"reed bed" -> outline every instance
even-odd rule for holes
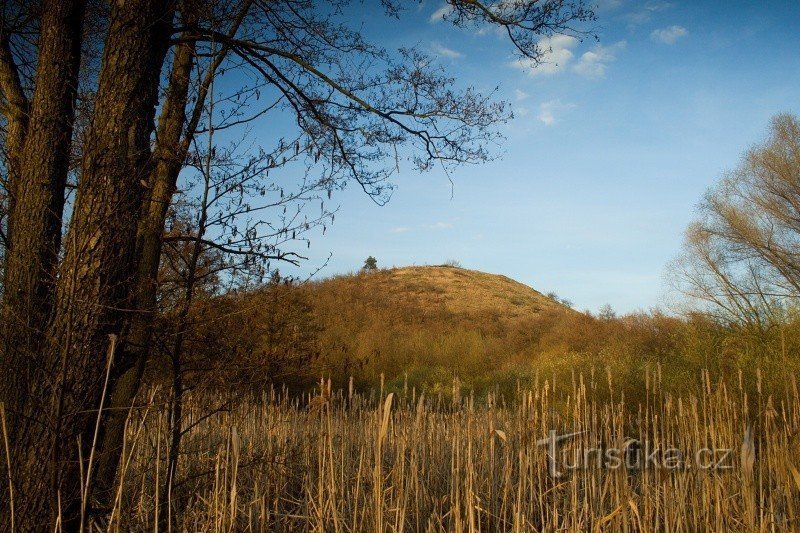
[[[186,432],[176,481],[168,487],[169,517],[159,516],[157,501],[163,496],[167,434],[164,416],[155,407],[138,411],[130,417],[121,486],[110,522],[101,526],[107,530],[246,531],[724,531],[800,531],[800,398],[794,381],[778,396],[758,390],[750,395],[735,377],[731,382],[713,381],[706,372],[698,378],[697,393],[675,397],[661,389],[657,370],[644,376],[646,395],[633,401],[616,391],[612,376],[575,374],[565,384],[542,378],[509,398],[463,395],[456,381],[452,393],[429,395],[413,390],[362,395],[349,391],[332,391],[323,381],[316,393],[295,399],[274,389],[238,402],[232,409],[208,417],[208,405],[196,397],[186,402]],[[680,450],[683,454],[679,467],[654,466],[634,459],[643,447]],[[620,466],[573,459],[587,456],[587,450],[623,450],[625,462]],[[702,468],[693,461],[697,449],[717,451],[717,467]],[[557,435],[580,433],[552,447],[548,439],[553,430]]]

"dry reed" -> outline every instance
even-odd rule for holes
[[[646,395],[633,403],[616,391],[611,376],[575,375],[569,384],[540,378],[530,390],[518,390],[514,398],[485,397],[479,401],[470,394],[428,397],[411,389],[397,395],[360,395],[350,390],[337,393],[323,382],[316,394],[294,399],[274,390],[238,403],[233,409],[208,417],[205,403],[196,398],[186,401],[186,427],[193,425],[184,440],[178,478],[170,490],[170,527],[182,531],[697,531],[787,531],[800,529],[800,399],[795,381],[779,398],[760,391],[751,398],[735,378],[732,383],[714,381],[704,372],[695,393],[676,397],[662,390],[658,370],[645,375]],[[163,482],[166,442],[165,417],[152,409],[139,410],[130,420],[121,488],[110,524],[102,525],[107,530],[158,530],[158,491]],[[686,468],[651,468],[639,462],[618,468],[589,461],[582,468],[566,469],[554,477],[543,441],[550,431],[581,434],[559,445],[558,453],[575,458],[592,448],[634,450],[633,441],[664,449],[683,450]],[[697,449],[732,449],[719,468],[700,469],[689,459]]]

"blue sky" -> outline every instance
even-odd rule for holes
[[[367,34],[377,35],[388,48],[415,45],[437,56],[463,85],[471,84],[486,91],[499,84],[501,97],[512,102],[516,118],[501,129],[506,137],[500,159],[481,166],[465,166],[451,174],[455,189],[440,169],[419,175],[408,164],[395,179],[396,189],[388,205],[379,208],[355,186],[333,197],[342,206],[326,236],[314,238],[304,272],[314,269],[332,252],[333,257],[321,276],[357,270],[369,254],[375,256],[382,267],[441,263],[452,258],[468,268],[506,275],[544,292],[553,291],[571,300],[577,308],[595,311],[607,302],[622,313],[662,305],[668,291],[663,282],[666,264],[679,253],[683,232],[706,188],[725,170],[735,166],[744,150],[763,136],[771,116],[780,112],[800,113],[800,2],[790,0],[766,2],[603,0],[594,29],[600,40],[554,38],[549,62],[534,71],[516,63],[510,45],[494,32],[479,33],[457,29],[435,17],[444,2],[428,0],[391,22],[367,6],[361,13]]]

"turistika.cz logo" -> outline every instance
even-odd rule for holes
[[[627,438],[621,447],[606,446],[586,447],[579,443],[573,446],[563,446],[586,432],[584,431],[559,435],[556,430],[550,430],[548,436],[536,442],[537,446],[547,447],[549,472],[554,477],[561,477],[566,471],[592,469],[614,469],[625,468],[632,471],[654,469],[673,471],[694,469],[705,470],[724,470],[733,469],[731,448],[703,448],[690,452],[672,447],[653,446],[650,442]]]

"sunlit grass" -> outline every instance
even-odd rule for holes
[[[780,397],[757,392],[751,398],[735,377],[731,383],[714,382],[705,374],[698,376],[697,392],[673,396],[662,390],[658,369],[640,376],[646,394],[635,403],[625,399],[610,375],[575,375],[565,383],[539,377],[531,388],[506,399],[490,396],[479,399],[456,388],[449,394],[424,395],[413,389],[390,395],[377,391],[368,396],[346,391],[331,391],[324,382],[315,394],[292,399],[274,390],[238,403],[233,409],[206,418],[210,403],[197,398],[187,402],[188,424],[196,424],[184,439],[178,479],[170,489],[171,513],[177,513],[176,528],[187,531],[497,531],[598,531],[796,530],[800,525],[800,399],[794,380]],[[123,480],[110,530],[153,530],[159,521],[156,502],[164,484],[165,422],[155,403],[134,413],[129,424]],[[563,452],[599,447],[624,449],[631,439],[691,453],[702,448],[731,449],[723,464],[730,469],[586,468],[563,471],[559,478],[550,473],[546,446],[536,445],[551,429],[563,433],[586,432],[562,445]]]

